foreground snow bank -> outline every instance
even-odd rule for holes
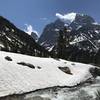
[[[3,96],[15,94],[20,94],[28,92],[33,91],[40,89],[52,87],[57,86],[74,86],[83,82],[93,77],[89,71],[90,68],[94,68],[95,66],[78,63],[62,60],[58,60],[51,58],[44,58],[34,57],[18,54],[4,52],[0,51],[0,97]],[[70,70],[70,74],[69,72],[63,72],[65,71],[61,70],[61,67],[63,68],[67,68],[67,70]],[[60,66],[60,70],[59,68]]]

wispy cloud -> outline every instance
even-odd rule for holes
[[[44,20],[45,21],[49,19],[45,17],[41,18],[40,19],[40,20]]]
[[[32,32],[36,33],[38,36],[38,32],[37,31],[33,29],[32,25],[25,24],[26,27],[25,27],[24,31],[30,35],[31,35]]]

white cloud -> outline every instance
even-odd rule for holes
[[[76,13],[72,13],[74,12],[63,15],[59,13],[56,13],[56,17],[57,17],[64,22],[70,24],[74,19],[75,21]]]
[[[32,25],[25,24],[26,27],[24,31],[30,35],[31,35],[32,32],[36,33],[38,37],[38,32],[37,31],[33,29]]]

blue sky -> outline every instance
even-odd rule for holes
[[[55,14],[58,13],[65,14],[71,12],[76,12],[80,13],[87,14],[93,17],[96,21],[100,22],[100,0],[0,0],[0,15],[3,16],[8,19],[12,22],[18,27],[21,29],[24,29],[26,27],[25,24],[32,25],[33,29],[38,31],[41,35],[41,33],[45,25],[55,20],[56,19]]]

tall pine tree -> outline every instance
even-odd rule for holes
[[[57,57],[59,58],[66,59],[67,53],[66,55],[67,51],[66,53],[67,50],[67,48],[70,44],[70,40],[71,40],[70,34],[71,30],[65,27],[64,26],[63,30],[59,30],[59,34],[57,44]]]
[[[60,58],[64,59],[65,57],[66,45],[66,38],[65,31],[59,30],[58,42],[56,43],[58,43],[57,46],[57,57]]]

